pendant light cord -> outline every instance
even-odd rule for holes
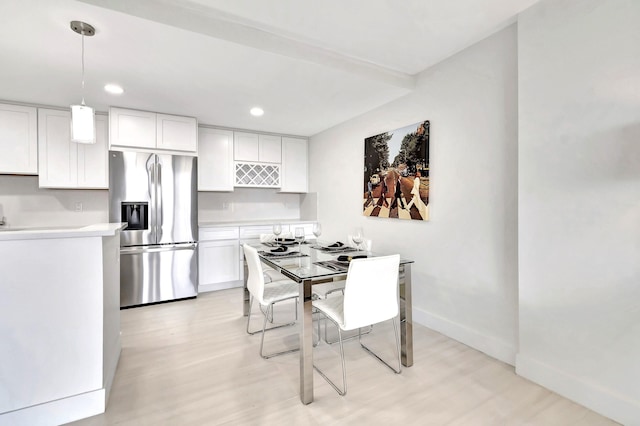
[[[82,68],[82,104],[84,107],[85,103],[84,95],[85,89],[84,91],[85,81],[85,75],[84,54],[84,34],[82,34],[82,48],[81,52]]]

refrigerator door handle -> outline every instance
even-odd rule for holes
[[[197,243],[190,243],[186,244],[165,245],[159,246],[135,247],[125,247],[120,249],[120,253],[125,255],[128,254],[132,254],[149,253],[169,251],[186,250],[195,250],[197,247]]]
[[[163,215],[162,189],[162,167],[160,161],[156,165],[157,170],[156,174],[157,178],[156,195],[157,198],[156,205],[157,235],[156,241],[160,242],[162,238]]]
[[[150,220],[151,222],[149,226],[151,233],[151,237],[153,241],[157,241],[156,235],[155,214],[156,191],[155,188],[156,175],[155,170],[155,163],[150,163],[147,159],[148,191],[151,203],[151,215]],[[152,155],[149,159],[151,159]]]

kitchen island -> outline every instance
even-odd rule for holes
[[[0,425],[17,425],[62,424],[104,412],[121,351],[120,334],[119,266],[120,232],[125,224],[104,224],[75,228],[28,228],[0,230]]]

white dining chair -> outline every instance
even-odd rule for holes
[[[314,299],[323,299],[334,293],[339,292],[343,294],[345,285],[345,280],[338,280],[330,282],[318,284],[313,286],[312,291]],[[331,340],[328,338],[327,321],[324,321],[324,339],[326,343],[333,344],[337,342],[337,340]],[[366,251],[370,252],[372,247],[372,239],[364,239],[361,245]],[[352,235],[347,235],[347,245],[354,247],[357,245],[353,240]],[[356,335],[348,337],[351,338],[356,337],[354,336]]]
[[[336,281],[314,285],[312,290],[314,298],[318,298],[323,299],[331,294],[339,291],[341,292],[344,290],[345,282],[344,280]],[[361,245],[366,251],[370,252],[372,247],[372,239],[364,239]],[[356,245],[353,241],[353,237],[349,234],[347,237],[347,245],[355,247]]]
[[[287,326],[295,325],[295,322],[274,326],[267,329],[268,313],[273,311],[273,305],[279,302],[298,298],[299,292],[297,283],[288,279],[273,281],[266,285],[260,259],[256,249],[244,243],[243,248],[248,268],[247,287],[250,294],[250,299],[248,316],[247,321],[247,333],[250,334],[262,333],[260,348],[260,355],[264,358],[269,358],[299,350],[298,348],[264,355],[264,334],[268,331]],[[261,307],[266,309],[262,311],[264,318],[262,330],[250,331],[250,325],[253,300],[257,300]]]
[[[279,272],[274,269],[266,265],[262,267],[266,282],[279,281],[285,279],[287,278]],[[271,243],[276,241],[276,236],[273,234],[260,234],[260,243]],[[293,234],[290,232],[284,232],[277,238],[293,238]]]
[[[358,340],[362,348],[375,357],[396,373],[401,373],[400,342],[397,320],[399,316],[398,273],[400,256],[396,255],[351,260],[344,290],[344,295],[329,297],[313,301],[313,307],[338,327],[343,380],[342,390],[335,384],[314,364],[314,369],[341,395],[345,395],[347,390],[346,373],[342,332],[351,330],[355,330],[382,322],[392,320],[396,342],[398,369],[394,368],[362,343],[362,333],[358,332]]]

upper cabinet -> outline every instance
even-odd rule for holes
[[[199,147],[198,160],[198,191],[234,191],[234,131],[201,127],[198,130]]]
[[[281,185],[281,136],[241,132],[234,132],[234,186],[242,187],[279,188]]]
[[[124,148],[136,148],[152,150],[174,151],[184,154],[196,154],[198,150],[197,120],[192,117],[187,117],[112,107],[109,111],[109,147],[113,149]]]
[[[191,152],[197,152],[198,144],[198,130],[196,118],[163,114],[156,114],[157,134],[157,149]]]
[[[96,115],[96,144],[79,144],[70,141],[70,111],[62,110],[44,109],[40,108],[38,112],[38,147],[39,169],[39,186],[47,188],[75,188],[104,189],[108,188],[107,124],[107,118],[103,115]]]
[[[254,133],[238,132],[234,132],[234,157],[235,161],[252,162],[281,163],[281,137],[279,136],[258,134]]]
[[[110,146],[137,147],[153,149],[156,148],[156,113],[150,112],[117,108],[112,107],[109,111],[109,142]]]
[[[308,141],[305,139],[286,137],[282,137],[282,149],[281,188],[280,192],[304,193],[308,192]]]
[[[308,143],[307,139],[203,127],[199,127],[199,144],[198,187],[199,191],[233,191],[234,187],[279,188],[280,192],[299,193],[308,193]]]
[[[6,104],[0,104],[0,153],[0,173],[17,174],[38,174],[37,136],[37,109],[33,107],[29,107]]]

